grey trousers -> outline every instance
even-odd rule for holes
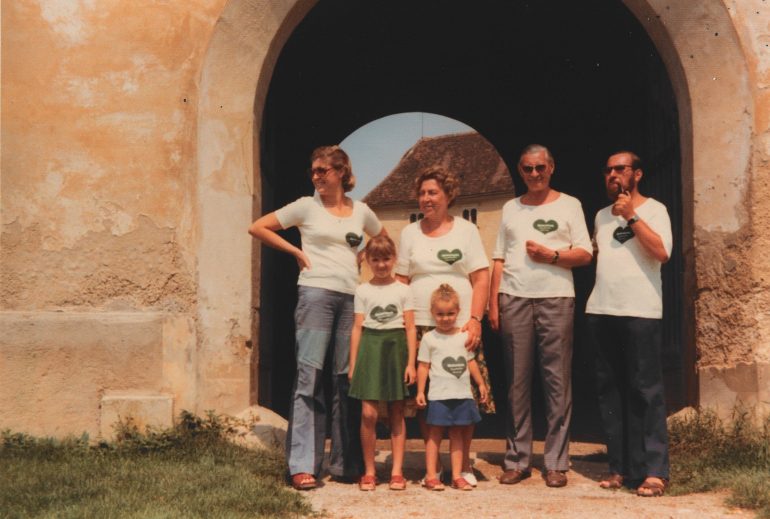
[[[546,433],[544,463],[546,470],[569,470],[569,431],[572,407],[571,375],[574,310],[574,298],[567,297],[545,298],[525,298],[499,294],[500,324],[507,381],[509,411],[506,430],[507,450],[504,460],[504,470],[530,470],[532,463],[532,419],[531,414],[532,378],[536,364],[540,372],[545,397],[547,429]]]
[[[353,319],[353,295],[315,287],[300,286],[298,290],[298,303],[295,311],[296,333],[297,374],[291,404],[286,442],[286,455],[290,474],[305,473],[320,475],[326,436],[327,410],[331,410],[331,452],[328,470],[332,476],[353,477],[358,476],[364,471],[359,437],[360,403],[348,396],[349,382],[347,377],[349,358],[350,335]],[[322,375],[328,347],[332,347],[332,398],[330,407],[325,402]]]

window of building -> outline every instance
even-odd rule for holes
[[[477,224],[477,209],[473,208],[474,209],[464,209],[462,214],[463,218],[469,221],[474,224]]]
[[[420,220],[424,218],[424,215],[421,213],[411,213],[409,219],[410,223],[414,223],[416,221]]]

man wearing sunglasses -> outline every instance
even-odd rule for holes
[[[599,483],[602,488],[617,489],[624,485],[636,487],[638,496],[648,497],[664,495],[669,475],[668,444],[666,425],[666,411],[660,359],[662,304],[661,264],[669,260],[672,248],[672,236],[670,220],[665,205],[640,193],[637,186],[643,177],[641,159],[630,151],[621,151],[610,156],[604,169],[605,188],[612,204],[596,213],[594,243],[597,249],[597,268],[595,285],[586,305],[588,335],[596,353],[596,374],[598,399],[607,441],[610,474]]]
[[[592,258],[592,248],[580,202],[575,198],[550,188],[550,181],[555,169],[554,159],[548,149],[539,145],[529,145],[520,156],[518,171],[527,187],[526,194],[505,203],[493,257],[494,261],[489,304],[489,317],[492,328],[501,332],[508,389],[507,451],[504,460],[504,472],[500,478],[501,484],[515,484],[531,476],[532,450],[531,389],[534,366],[539,365],[546,403],[547,426],[543,472],[547,487],[562,487],[567,484],[569,432],[572,405],[571,378],[574,307],[574,290],[571,267],[589,264]]]

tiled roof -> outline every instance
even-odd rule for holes
[[[507,194],[513,197],[514,187],[507,167],[492,144],[476,132],[453,134],[436,137],[422,138],[406,152],[392,172],[362,199],[372,207],[401,203],[415,202],[414,187],[414,179],[427,167],[440,166],[456,175],[460,181],[460,197]]]

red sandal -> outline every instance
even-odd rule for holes
[[[437,478],[428,479],[426,478],[423,482],[423,486],[427,489],[433,491],[441,491],[445,490],[443,483]]]
[[[469,482],[462,477],[458,477],[452,481],[452,488],[465,491],[470,491],[474,489]]]
[[[376,486],[377,482],[376,476],[372,475],[362,475],[359,481],[359,489],[362,491],[372,491],[376,490]]]
[[[405,478],[401,475],[392,475],[389,484],[389,490],[395,490],[400,491],[406,489],[406,482]]]

